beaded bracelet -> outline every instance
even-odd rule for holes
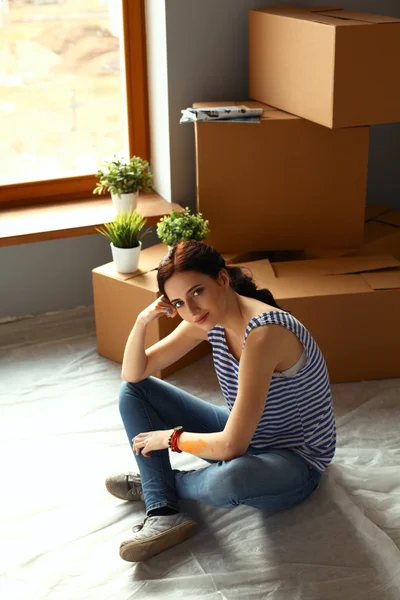
[[[178,444],[178,440],[179,436],[183,433],[183,428],[182,426],[178,426],[173,429],[173,431],[168,442],[168,447],[174,452],[180,453],[183,452],[179,449]]]
[[[177,431],[173,437],[172,443],[176,452],[180,453],[183,451],[179,448],[178,444],[178,440],[181,434],[184,432],[182,428],[181,430]]]

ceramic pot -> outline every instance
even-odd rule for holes
[[[134,193],[122,194],[115,194],[111,193],[112,202],[114,207],[115,215],[117,215],[121,211],[129,212],[130,208],[133,212],[137,207],[139,192]]]
[[[138,246],[134,248],[119,248],[110,243],[114,263],[116,271],[120,273],[132,273],[138,270],[139,259],[142,246],[142,242],[139,242]]]

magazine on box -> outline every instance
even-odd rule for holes
[[[263,111],[263,108],[250,108],[244,105],[236,105],[232,106],[226,106],[194,108],[188,108],[181,111],[182,115],[180,123],[195,122],[218,121],[260,122]]]

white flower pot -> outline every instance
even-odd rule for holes
[[[138,197],[139,195],[139,191],[135,193],[121,194],[117,194],[111,193],[112,202],[114,207],[115,213],[116,215],[122,210],[128,213],[131,208],[132,212],[137,208]]]
[[[142,242],[139,242],[139,246],[132,248],[119,248],[110,243],[114,263],[116,271],[120,273],[132,273],[138,270],[139,261],[142,244]]]

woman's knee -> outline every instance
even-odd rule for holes
[[[124,381],[121,382],[119,393],[119,410],[122,415],[126,410],[130,410],[134,407],[137,402],[139,397],[138,393],[143,386],[142,385],[144,380],[135,383]]]
[[[214,493],[218,495],[220,506],[235,506],[241,503],[241,499],[246,492],[246,486],[245,477],[246,469],[242,462],[235,459],[234,460],[219,463],[217,469],[221,469],[217,477],[217,484],[214,488]]]

